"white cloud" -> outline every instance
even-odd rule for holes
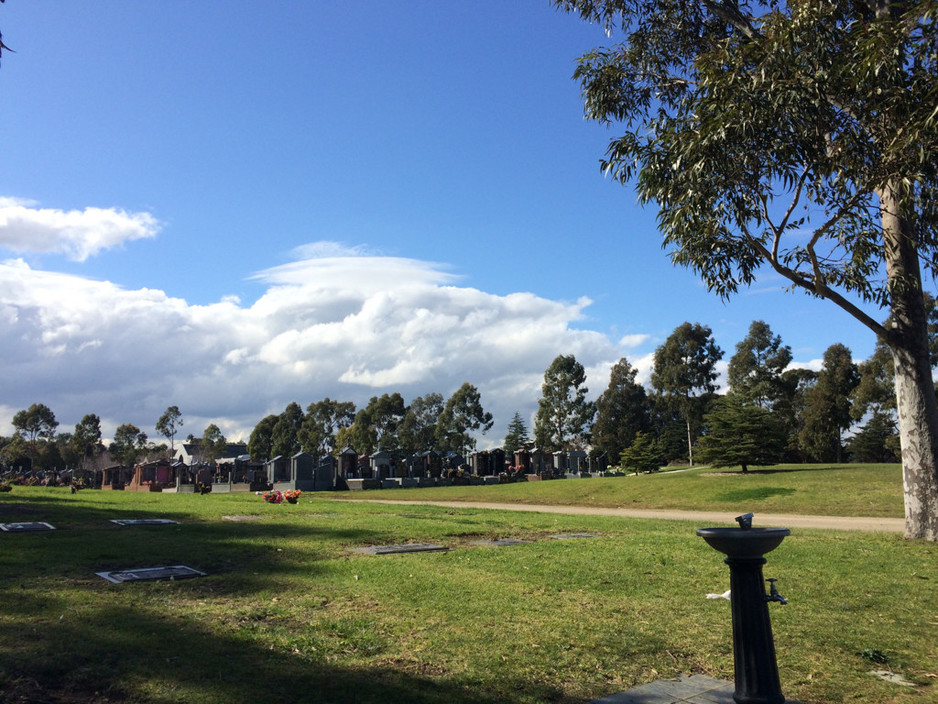
[[[573,353],[588,370],[591,396],[599,395],[608,384],[609,367],[624,354],[624,346],[597,332],[570,327],[582,318],[591,301],[561,302],[522,292],[502,296],[453,284],[458,279],[438,264],[403,258],[340,254],[333,246],[302,249],[330,253],[262,271],[251,277],[268,285],[263,295],[250,306],[231,296],[209,306],[197,306],[159,290],[128,290],[107,282],[33,269],[20,259],[0,263],[0,337],[6,344],[0,379],[6,406],[0,420],[8,425],[12,413],[37,401],[47,404],[68,431],[85,413],[98,413],[108,430],[129,421],[155,437],[154,422],[168,405],[179,405],[186,421],[185,432],[199,435],[209,422],[217,422],[230,438],[247,437],[254,424],[268,413],[278,413],[292,400],[304,406],[327,396],[363,404],[372,396],[399,390],[407,401],[431,391],[449,395],[467,380],[479,387],[484,407],[496,416],[496,425],[479,445],[499,444],[515,410],[528,417],[537,403],[544,371],[556,355]]]
[[[118,246],[127,241],[154,237],[160,229],[158,221],[149,213],[130,213],[117,209],[88,208],[68,211],[55,209],[37,208],[35,202],[3,196],[0,200],[0,246],[17,253],[52,253],[63,254],[73,261],[83,261],[103,250]]]

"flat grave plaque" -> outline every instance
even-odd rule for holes
[[[143,519],[110,519],[110,522],[123,526],[152,525],[160,525],[179,524],[179,522],[171,519],[145,518]]]
[[[221,517],[225,520],[239,522],[252,521],[256,521],[264,519],[262,516],[242,516],[226,515]]]
[[[551,535],[550,537],[554,539],[574,539],[595,538],[599,537],[598,535],[585,533],[573,533],[569,534],[561,534]]]
[[[175,565],[177,566],[143,568],[102,572],[96,572],[97,575],[113,583],[118,584],[141,581],[168,580],[187,579],[207,574],[184,565]]]
[[[0,524],[0,530],[7,532],[38,532],[55,530],[55,527],[46,522],[19,522],[17,523],[6,523]]]
[[[353,549],[353,552],[376,555],[395,554],[422,552],[432,552],[449,551],[448,547],[434,544],[402,544],[400,545],[370,546]]]

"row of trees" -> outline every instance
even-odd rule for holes
[[[792,352],[764,321],[755,321],[729,361],[727,394],[716,394],[717,365],[724,357],[708,326],[686,322],[676,328],[655,352],[650,391],[636,381],[637,371],[624,357],[612,367],[608,388],[593,402],[586,400],[585,371],[572,355],[556,357],[546,372],[534,428],[534,443],[544,450],[583,449],[639,470],[654,469],[670,461],[702,461],[719,466],[765,464],[780,461],[842,461],[848,457],[863,461],[895,461],[899,454],[892,367],[885,347],[881,345],[870,359],[857,365],[847,347],[837,343],[826,350],[820,371],[791,368]],[[522,418],[516,413],[505,440],[505,450],[512,450],[528,442]],[[856,431],[845,444],[843,437],[850,427]]]
[[[372,397],[365,407],[357,410],[354,403],[327,398],[309,404],[305,412],[298,403],[292,402],[279,414],[268,415],[255,426],[248,444],[248,451],[252,458],[263,460],[278,456],[290,456],[301,451],[322,456],[351,445],[357,452],[370,454],[379,451],[393,453],[412,454],[433,449],[466,453],[476,446],[475,432],[486,433],[493,425],[493,415],[483,409],[479,390],[467,381],[447,399],[437,392],[415,398],[408,407],[399,392]]]
[[[17,412],[12,419],[14,433],[12,437],[0,437],[0,467],[39,469],[86,469],[96,465],[98,459],[106,449],[109,462],[132,466],[142,458],[172,457],[175,453],[174,439],[184,422],[178,406],[169,406],[155,424],[156,430],[170,441],[170,445],[150,441],[146,433],[133,424],[125,423],[117,427],[112,441],[105,447],[102,439],[100,418],[95,414],[87,414],[75,426],[73,432],[57,432],[59,424],[53,411],[45,404],[35,403],[28,408]],[[228,442],[214,422],[206,428],[200,439],[189,435],[187,439],[198,443],[198,460],[210,463],[225,451]]]

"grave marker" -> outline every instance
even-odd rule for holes
[[[448,547],[434,544],[400,544],[402,545],[369,546],[353,549],[353,552],[376,555],[409,553],[420,552],[432,552],[449,551]]]
[[[118,584],[141,581],[168,580],[184,579],[203,576],[207,574],[187,566],[177,565],[176,566],[141,568],[126,570],[119,570],[95,573],[99,576],[113,583]]]
[[[7,532],[35,532],[55,530],[55,527],[46,522],[20,522],[18,523],[6,523],[0,524],[0,530]]]
[[[179,522],[171,519],[147,518],[141,519],[110,519],[110,522],[123,526],[152,525],[160,525],[179,524]]]

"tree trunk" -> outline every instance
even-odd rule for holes
[[[886,340],[892,351],[895,368],[895,384],[903,473],[906,527],[906,537],[938,541],[938,410],[929,354],[926,313],[922,291],[918,253],[913,231],[908,219],[902,217],[900,197],[888,186],[880,194],[885,253],[891,298],[891,318]]]
[[[694,462],[692,446],[692,437],[691,424],[690,419],[689,412],[685,412],[685,416],[687,439],[689,460],[689,464],[692,468],[694,466]]]

